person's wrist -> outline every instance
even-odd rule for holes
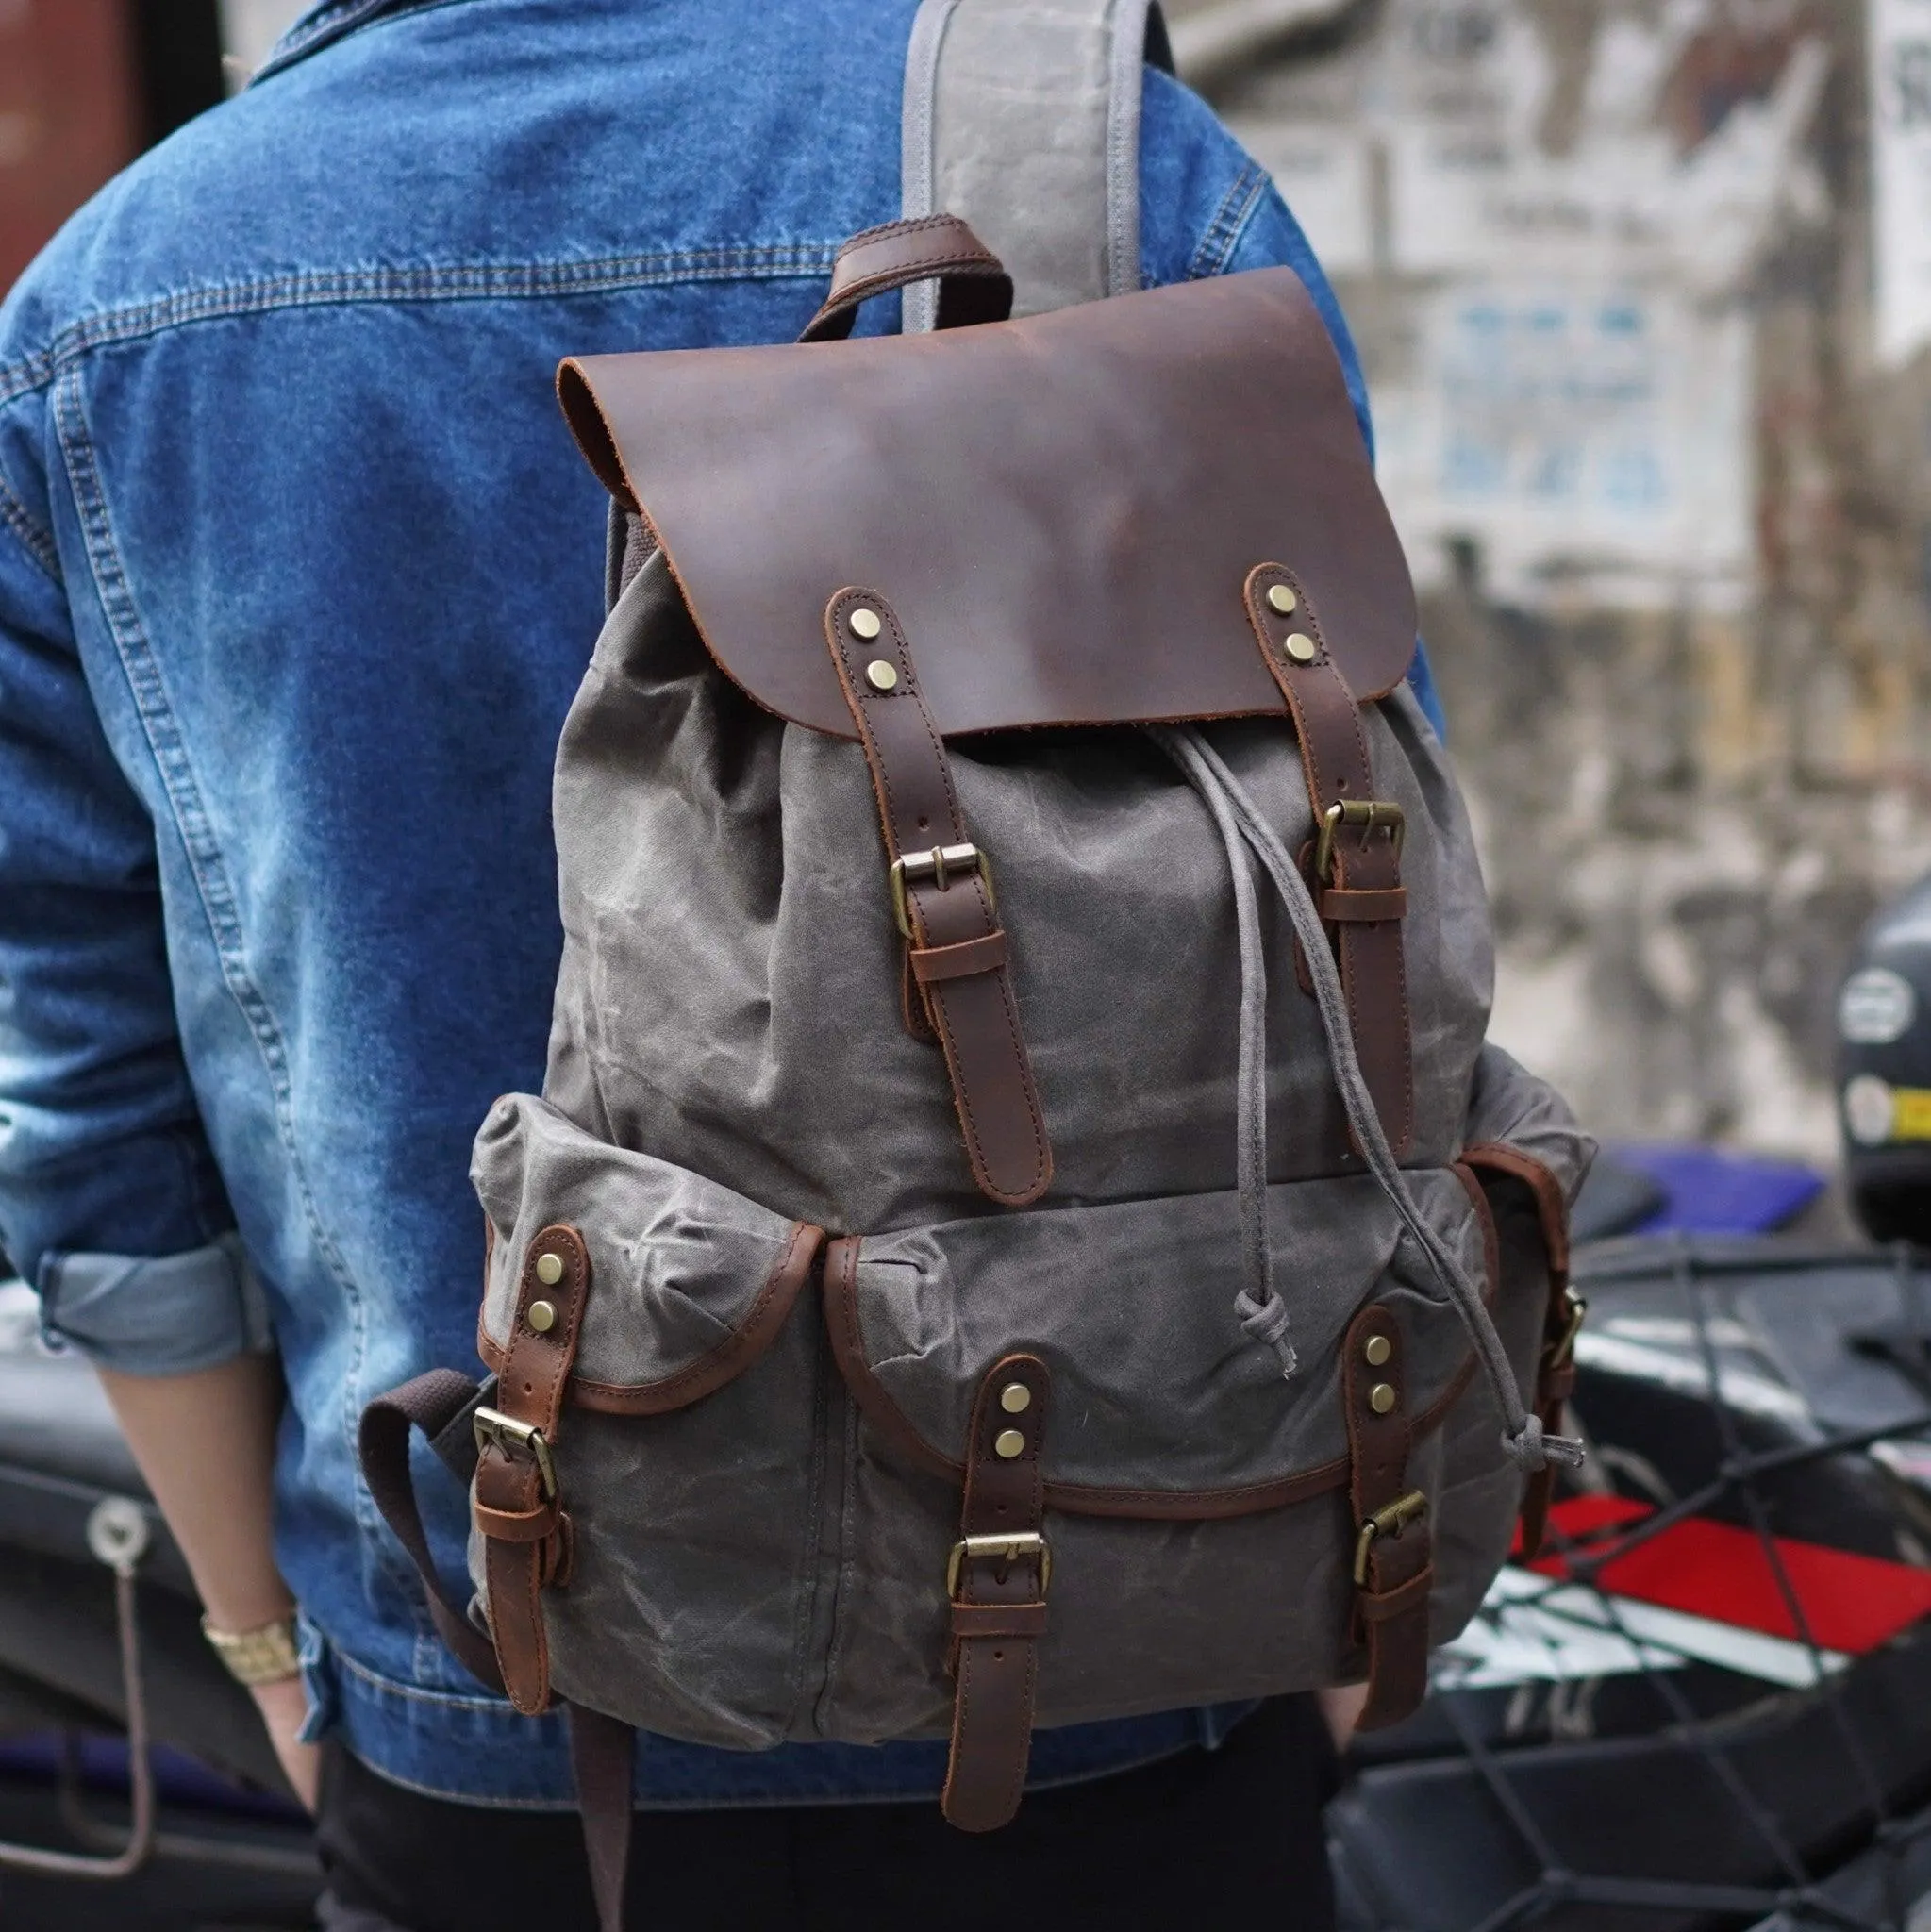
[[[297,1679],[300,1666],[297,1632],[292,1610],[285,1610],[266,1621],[241,1628],[225,1627],[212,1614],[203,1617],[201,1627],[204,1635],[234,1679],[252,1690]]]

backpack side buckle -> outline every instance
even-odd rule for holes
[[[1425,1494],[1419,1490],[1408,1492],[1369,1517],[1361,1524],[1356,1545],[1352,1578],[1357,1588],[1366,1588],[1369,1555],[1375,1541],[1384,1536],[1398,1538],[1408,1525],[1425,1513],[1427,1506]]]
[[[512,1461],[519,1452],[525,1452],[535,1460],[546,1500],[555,1500],[559,1491],[549,1445],[541,1430],[531,1424],[521,1422],[496,1409],[481,1406],[474,1411],[474,1429],[479,1455],[492,1445]]]

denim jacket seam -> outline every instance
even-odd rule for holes
[[[52,534],[35,521],[24,503],[7,482],[4,476],[0,476],[0,521],[12,530],[24,548],[58,587],[61,582],[58,554]]]
[[[1189,279],[1206,279],[1224,273],[1265,192],[1269,176],[1257,164],[1250,161],[1231,183],[1195,249],[1187,270]]]
[[[507,1700],[483,1693],[470,1693],[425,1688],[390,1676],[357,1660],[333,1640],[326,1640],[329,1655],[335,1666],[381,1694],[431,1707],[456,1709],[511,1719],[516,1715]]]
[[[0,368],[0,405],[50,383],[77,358],[99,348],[117,346],[192,324],[291,308],[463,300],[540,300],[636,288],[735,280],[815,280],[829,273],[839,242],[798,242],[791,243],[745,244],[571,259],[306,270],[192,288],[86,314],[62,328],[47,347]]]
[[[463,0],[338,0],[338,4],[314,11],[287,31],[248,80],[249,87],[271,77],[380,19],[395,18],[459,4]]]
[[[225,861],[207,816],[200,788],[158,658],[141,619],[118,548],[87,420],[77,365],[66,372],[54,391],[55,422],[96,595],[196,885],[224,980],[252,1034],[268,1077],[279,1139],[317,1250],[344,1298],[354,1331],[351,1372],[344,1377],[342,1424],[348,1443],[355,1443],[360,1382],[367,1351],[367,1315],[361,1294],[319,1211],[295,1129],[286,1041],[273,1009],[247,968],[239,914]],[[380,1538],[377,1515],[364,1483],[356,1482],[354,1503],[358,1526],[400,1583],[399,1558]]]

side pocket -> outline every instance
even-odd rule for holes
[[[525,1263],[542,1229],[573,1229],[588,1265],[574,1371],[547,1453],[554,1474],[554,1502],[568,1518],[568,1561],[541,1589],[540,1609],[555,1694],[641,1727],[695,1742],[755,1749],[777,1743],[799,1727],[819,1578],[825,1471],[817,1443],[824,1369],[811,1278],[823,1236],[691,1171],[604,1142],[532,1095],[499,1101],[476,1140],[473,1174],[492,1231],[478,1348],[493,1367],[507,1360]],[[472,1575],[487,1590],[488,1572],[472,1539]]]
[[[1504,1306],[1541,1310],[1532,1357],[1515,1357],[1523,1388],[1547,1431],[1559,1434],[1565,1407],[1573,1385],[1573,1349],[1584,1307],[1569,1287],[1570,1210],[1596,1153],[1595,1141],[1582,1131],[1561,1097],[1500,1050],[1490,1045],[1478,1062],[1464,1158],[1487,1194],[1497,1228]],[[1553,1468],[1529,1480],[1521,1512],[1524,1551],[1532,1556],[1540,1546],[1554,1485]]]

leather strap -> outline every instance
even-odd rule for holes
[[[600,1932],[624,1932],[624,1903],[632,1823],[635,1731],[619,1720],[578,1705],[565,1706],[571,1755]]]
[[[827,644],[872,772],[889,865],[902,873],[911,951],[907,1001],[915,986],[945,1057],[972,1171],[983,1193],[1007,1207],[1038,1200],[1052,1181],[1053,1158],[1023,1035],[987,858],[933,863],[943,853],[972,846],[941,737],[921,693],[916,668],[899,622],[882,595],[850,587],[832,597],[824,615]],[[863,610],[876,619],[876,634],[867,639],[853,629],[853,617]]]
[[[1320,914],[1323,921],[1334,924],[1349,922],[1373,924],[1403,919],[1407,909],[1407,893],[1404,886],[1391,889],[1372,891],[1331,888],[1320,891],[1318,903]]]
[[[417,1427],[434,1441],[471,1407],[479,1391],[475,1380],[453,1371],[438,1368],[372,1401],[364,1409],[358,1426],[358,1455],[365,1480],[379,1511],[409,1557],[419,1575],[434,1626],[447,1647],[487,1687],[501,1693],[504,1680],[491,1644],[445,1594],[438,1577],[421,1515],[409,1460],[410,1432]]]
[[[1003,969],[1007,963],[1007,942],[1003,929],[980,938],[931,949],[908,948],[907,956],[914,979],[923,986]]]
[[[537,1235],[524,1259],[510,1338],[498,1376],[496,1411],[534,1438],[490,1432],[486,1411],[473,1494],[474,1524],[485,1541],[488,1612],[506,1691],[516,1709],[534,1716],[549,1705],[548,1654],[540,1591],[567,1582],[571,1551],[570,1523],[554,1486],[549,1452],[556,1439],[590,1285],[590,1261],[583,1237],[574,1227],[554,1225]],[[540,1302],[550,1311],[539,1327],[529,1318]],[[553,1283],[541,1277],[558,1264],[561,1272]]]
[[[1368,1652],[1368,1699],[1358,1724],[1365,1730],[1386,1726],[1411,1715],[1426,1695],[1429,1643],[1428,1609],[1432,1574],[1432,1537],[1425,1500],[1407,1482],[1407,1464],[1412,1431],[1407,1412],[1401,1330],[1390,1309],[1372,1303],[1353,1320],[1343,1344],[1343,1398],[1352,1465],[1350,1490],[1357,1541],[1354,1552],[1356,1636]]]
[[[900,220],[855,234],[841,246],[835,260],[829,294],[799,337],[801,343],[844,339],[850,335],[859,305],[875,295],[932,279],[939,283],[938,325],[941,329],[1006,320],[1011,312],[1014,284],[1000,261],[961,219],[946,212],[911,220]]]
[[[1413,1122],[1411,1043],[1401,920],[1404,910],[1398,842],[1381,826],[1341,824],[1334,831],[1329,876],[1311,882],[1336,932],[1336,951],[1361,1069],[1390,1147],[1398,1159],[1411,1148]],[[1376,799],[1372,759],[1357,701],[1330,652],[1303,584],[1285,566],[1265,562],[1250,572],[1245,588],[1247,610],[1262,658],[1287,700],[1295,723],[1317,835],[1331,808],[1347,801],[1365,802]],[[1292,596],[1288,611],[1279,611],[1267,600],[1277,588]],[[1303,663],[1287,648],[1290,638],[1313,655]]]
[[[956,1696],[949,1769],[941,1805],[949,1823],[976,1833],[1000,1828],[1015,1816],[1024,1789],[1032,1729],[1038,1640],[1045,1633],[1050,1557],[1043,1541],[1044,1490],[1040,1455],[1050,1388],[1050,1372],[1037,1357],[1016,1353],[1000,1361],[983,1381],[975,1405],[968,1448],[960,1544],[956,1552],[951,1623]],[[1016,1546],[1001,1549],[992,1539],[1018,1538]]]

